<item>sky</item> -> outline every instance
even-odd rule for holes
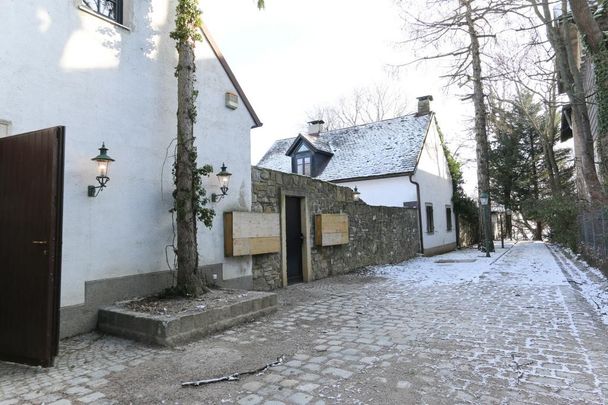
[[[406,64],[414,60],[413,43],[398,44],[407,38],[408,27],[404,26],[400,8],[391,0],[266,0],[266,9],[259,11],[254,0],[200,0],[204,22],[211,32],[264,125],[252,131],[252,164],[256,164],[276,139],[294,137],[305,128],[307,113],[317,106],[330,104],[360,88],[387,81],[401,90],[408,101],[408,110],[415,112],[417,105],[416,97],[429,94],[435,96],[432,108],[437,114],[438,121],[452,149],[456,149],[469,134],[469,121],[473,114],[472,104],[461,101],[458,92],[444,89],[445,81],[439,77],[445,73],[441,61],[433,61],[422,64],[411,64],[399,69],[396,76],[394,66]],[[465,169],[466,191],[472,193],[476,184],[474,163]],[[460,148],[459,153],[468,159],[474,156],[474,150]]]

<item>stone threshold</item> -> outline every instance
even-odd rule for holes
[[[138,312],[114,305],[101,308],[98,314],[98,329],[102,332],[150,344],[165,346],[174,346],[186,343],[230,328],[245,323],[250,322],[260,317],[271,314],[277,310],[277,295],[272,293],[247,291],[248,297],[239,302],[220,307],[182,314],[164,315],[157,315]]]

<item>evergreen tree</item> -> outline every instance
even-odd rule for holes
[[[553,110],[544,109],[543,105],[535,101],[531,94],[522,94],[502,105],[493,105],[490,126],[492,135],[490,167],[491,177],[491,188],[497,202],[519,213],[523,219],[521,225],[529,230],[537,241],[541,239],[546,225],[553,231],[566,225],[570,230],[564,233],[573,234],[571,213],[575,210],[566,207],[573,206],[574,197],[573,169],[570,153],[567,149],[555,150],[558,136],[557,116],[551,116]],[[561,215],[555,215],[557,207],[565,208]],[[508,223],[507,228],[512,225]]]

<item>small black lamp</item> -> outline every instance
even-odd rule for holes
[[[223,162],[220,172],[216,174],[219,182],[221,194],[212,193],[212,202],[217,202],[226,196],[229,189],[228,186],[232,173],[227,172],[227,168]]]
[[[99,150],[99,155],[91,159],[97,163],[98,176],[96,176],[99,186],[88,185],[88,197],[96,197],[102,189],[106,187],[106,185],[110,179],[107,175],[110,163],[116,161],[107,155],[108,148],[105,147],[105,143],[102,143],[102,147]]]
[[[360,199],[361,194],[358,190],[357,186],[356,185],[353,191],[353,200],[355,201],[359,201]]]

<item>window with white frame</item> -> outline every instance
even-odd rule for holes
[[[296,156],[296,173],[299,174],[307,176],[311,176],[311,157],[309,156]]]
[[[123,0],[81,0],[81,5],[92,10],[96,13],[102,16],[110,19],[120,24],[123,24]]]

